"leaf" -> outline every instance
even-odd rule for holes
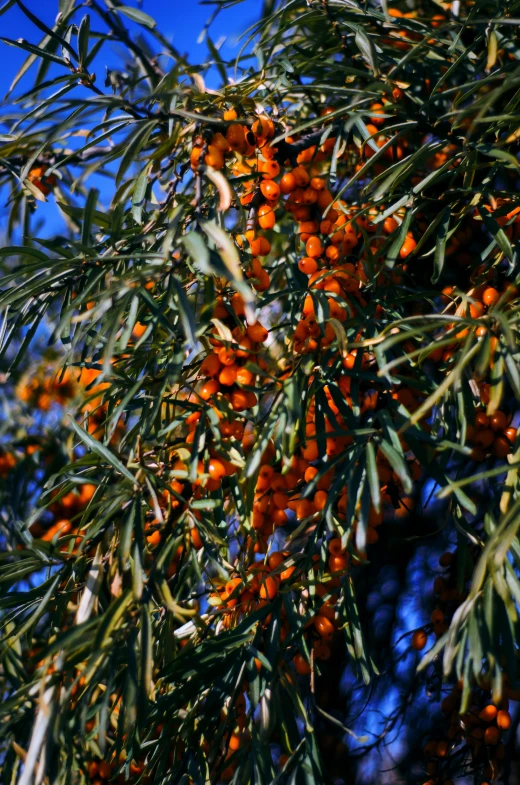
[[[206,168],[205,173],[209,180],[216,186],[219,193],[220,199],[218,210],[222,212],[228,209],[231,205],[233,198],[233,193],[228,181],[224,175],[219,171],[214,169],[208,165]]]
[[[510,242],[504,231],[495,220],[487,211],[486,209],[482,208],[479,212],[486,227],[498,246],[509,260],[512,261],[513,257],[513,253]]]
[[[375,450],[372,442],[368,441],[366,447],[366,457],[367,473],[373,506],[378,514],[380,511],[380,504],[381,500],[380,493],[380,483],[377,468]]]
[[[450,208],[448,205],[442,212],[442,217],[439,223],[436,239],[434,258],[434,269],[431,281],[435,284],[439,279],[441,277],[444,265],[446,245],[451,215],[450,212]]]
[[[213,275],[213,270],[210,264],[210,255],[207,247],[201,235],[194,231],[187,233],[182,239],[182,242],[191,257],[195,263],[196,267],[203,273],[207,275]]]
[[[489,33],[488,40],[487,59],[485,71],[488,72],[495,66],[497,58],[498,46],[497,34],[493,28]]]
[[[246,305],[246,307],[254,302],[255,298],[250,286],[245,283],[240,262],[238,251],[227,233],[213,221],[206,221],[201,223],[201,227],[212,240],[218,248],[220,256],[229,274],[230,281],[241,295]],[[254,317],[249,309],[248,319],[253,321]]]
[[[64,59],[56,55],[38,47],[28,43],[28,42],[21,38],[15,41],[7,38],[0,37],[0,40],[9,45],[15,47],[22,49],[42,58],[56,63],[63,66],[67,65]]]
[[[68,41],[46,25],[40,18],[35,15],[23,4],[22,0],[16,0],[17,4],[23,12],[33,23],[37,27],[48,36],[56,41],[71,55],[73,59],[78,60],[77,54]]]
[[[179,311],[183,327],[190,350],[193,351],[196,347],[198,342],[196,334],[196,324],[194,314],[184,290],[180,283],[175,276],[172,276],[172,282],[177,295],[179,306]]]
[[[135,483],[135,478],[132,474],[111,451],[88,433],[71,417],[70,422],[73,429],[84,444],[91,450],[98,455],[117,471],[127,479],[134,485]]]
[[[92,222],[99,194],[98,189],[91,188],[86,201],[84,212],[81,242],[83,246],[87,246],[91,245],[91,234]]]
[[[379,76],[379,64],[376,49],[371,39],[364,31],[361,27],[356,27],[355,42],[364,59],[372,69],[374,76]]]
[[[142,224],[142,213],[145,201],[145,196],[148,184],[149,168],[149,164],[147,164],[137,179],[134,188],[132,199],[132,214],[136,222],[140,225]]]
[[[79,158],[83,152],[96,145],[100,142],[114,135],[118,131],[127,126],[129,121],[124,121],[119,123],[107,131],[94,138],[78,149],[66,155],[55,164],[51,165],[47,171],[47,175],[51,174],[56,169],[61,167],[70,160]]]
[[[148,14],[138,9],[127,6],[116,6],[111,10],[124,15],[133,21],[150,29],[154,29],[156,26],[155,20]]]
[[[80,66],[86,67],[85,63],[87,62],[90,31],[90,16],[86,13],[81,22],[78,31],[78,50]]]
[[[392,236],[396,236],[386,254],[385,263],[387,268],[393,268],[403,245],[412,219],[412,211],[407,211],[406,215],[399,228],[395,230]]]

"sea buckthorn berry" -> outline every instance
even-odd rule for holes
[[[268,240],[264,237],[258,237],[251,241],[250,247],[254,257],[262,256],[268,256],[271,250],[271,245]]]
[[[216,354],[211,354],[204,358],[201,364],[200,371],[202,375],[207,376],[217,376],[221,368],[221,362]]]
[[[222,365],[232,365],[235,361],[236,356],[236,352],[231,349],[226,347],[222,347],[218,353],[218,359]]]
[[[492,450],[495,456],[500,459],[504,459],[510,453],[511,449],[510,443],[506,437],[502,436],[498,436],[494,441],[492,446]]]
[[[306,252],[307,256],[312,258],[316,258],[320,257],[323,253],[323,248],[322,243],[319,237],[315,236],[311,236],[306,243]]]
[[[452,565],[455,559],[455,555],[451,552],[444,552],[439,559],[440,566],[446,568]]]
[[[411,644],[413,649],[417,651],[424,649],[427,643],[428,637],[424,630],[420,629],[415,631],[412,636]]]
[[[343,574],[347,570],[348,564],[348,556],[345,554],[330,554],[328,561],[328,566],[331,573],[338,573]]]
[[[481,429],[485,429],[489,427],[489,418],[485,412],[479,411],[475,416],[475,426]]]
[[[374,125],[378,126],[383,124],[386,118],[379,116],[384,114],[384,106],[380,103],[373,103],[370,108],[371,111],[370,122]]]
[[[260,585],[259,595],[261,599],[268,600],[273,600],[278,592],[278,582],[273,576],[268,576],[264,579],[263,579]]]
[[[486,706],[480,711],[479,715],[479,719],[485,722],[490,723],[494,721],[497,715],[497,708],[492,704]]]
[[[287,173],[282,176],[280,183],[280,189],[282,194],[286,195],[293,192],[297,186],[296,179],[292,173]]]
[[[208,151],[205,157],[205,163],[215,169],[221,169],[224,165],[224,155],[221,149],[214,145],[210,144],[208,147]]]
[[[308,257],[303,257],[298,263],[298,267],[301,272],[307,275],[311,275],[315,273],[318,269],[318,265],[314,258]]]
[[[236,376],[236,382],[239,384],[248,386],[252,384],[254,380],[253,373],[246,368],[242,367],[237,369]]]
[[[308,184],[310,180],[309,175],[306,169],[302,166],[298,166],[292,170],[292,176],[294,177],[296,184],[299,188],[305,188]]]
[[[267,339],[269,334],[267,329],[259,322],[252,324],[247,326],[247,335],[253,342],[258,343],[264,343]]]
[[[512,722],[511,714],[507,711],[503,710],[499,710],[497,714],[496,720],[497,726],[500,730],[504,731],[508,730],[511,726]]]
[[[234,150],[240,152],[244,152],[247,145],[244,126],[238,124],[231,124],[228,128],[226,135],[227,141],[231,150]]]
[[[264,197],[270,201],[274,201],[279,198],[280,192],[280,188],[277,183],[271,180],[263,180],[260,185],[260,189]]]
[[[495,435],[493,431],[489,428],[477,431],[475,438],[475,444],[485,449],[489,448],[495,439]]]
[[[219,391],[220,387],[219,382],[213,379],[206,382],[203,386],[200,392],[200,396],[205,400],[208,400]]]
[[[311,673],[311,669],[310,665],[301,653],[298,652],[294,657],[293,660],[296,670],[299,675],[307,675]]]
[[[272,179],[278,176],[280,171],[280,167],[277,161],[273,160],[269,160],[265,161],[260,161],[258,165],[258,170],[261,172],[264,179]]]
[[[273,229],[276,221],[275,213],[272,206],[265,204],[260,206],[258,210],[258,223],[261,228],[265,230]]]
[[[516,440],[517,433],[517,429],[512,427],[508,427],[504,432],[504,437],[508,440],[510,444],[514,444]]]
[[[387,217],[383,223],[383,230],[386,234],[390,234],[400,226],[394,218],[390,216],[391,217]]]
[[[332,638],[335,631],[335,627],[333,623],[326,616],[322,615],[317,615],[314,620],[314,625],[320,637],[326,640]]]
[[[265,116],[261,116],[254,122],[252,128],[252,132],[257,136],[265,138],[273,138],[275,130],[273,121],[269,117]]]
[[[237,374],[239,367],[235,364],[230,365],[225,365],[222,369],[218,376],[218,380],[221,385],[228,386],[232,386],[236,382],[237,378]]]
[[[497,410],[490,418],[490,426],[493,431],[502,431],[506,428],[507,424],[507,417],[503,411]]]
[[[500,740],[501,734],[499,728],[493,726],[489,726],[485,731],[484,736],[484,740],[485,744],[489,746],[493,746],[497,745]]]
[[[482,316],[484,312],[483,307],[481,303],[471,303],[469,309],[469,314],[472,319],[478,319]]]
[[[500,298],[500,294],[494,287],[488,287],[483,293],[482,297],[482,301],[486,307],[490,307],[494,306]]]
[[[402,246],[399,254],[402,259],[406,258],[412,253],[415,248],[417,244],[411,232],[408,232]]]

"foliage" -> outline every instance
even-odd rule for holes
[[[114,0],[61,0],[56,26],[48,28],[17,0],[35,27],[35,42],[3,40],[29,54],[12,87],[29,72],[33,83],[6,112],[0,152],[0,179],[9,203],[8,245],[0,251],[3,273],[0,304],[4,314],[0,354],[7,385],[0,470],[2,489],[2,671],[3,781],[35,782],[306,783],[362,778],[362,761],[409,712],[429,682],[442,709],[408,749],[408,760],[395,781],[443,783],[469,773],[477,784],[499,776],[517,690],[520,495],[516,408],[520,394],[517,287],[520,222],[518,191],[518,2],[410,2],[266,1],[260,20],[246,33],[236,63],[225,62],[209,37],[210,62],[195,68],[170,45],[147,13]],[[440,558],[429,621],[408,629],[400,644],[418,667],[408,698],[375,738],[355,738],[334,701],[345,667],[351,677],[348,703],[361,683],[373,691],[390,668],[391,646],[371,635],[369,574],[386,565],[405,571],[418,542],[452,546]],[[55,202],[67,229],[58,235],[35,229],[41,201]],[[122,65],[100,80],[108,44],[115,41],[125,53]],[[52,350],[37,348],[43,334]]]

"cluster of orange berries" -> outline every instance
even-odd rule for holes
[[[70,542],[73,541],[72,552],[74,553],[82,539],[78,532],[78,526],[77,522],[90,502],[96,490],[96,486],[89,483],[83,483],[77,489],[67,493],[57,500],[49,505],[49,511],[54,517],[54,523],[47,525],[39,521],[32,524],[29,530],[34,538],[47,542],[60,541],[60,551],[65,552],[70,550]]]
[[[200,373],[208,378],[200,387],[198,394],[202,400],[209,401],[218,393],[229,403],[235,412],[242,412],[255,406],[258,401],[256,393],[250,389],[258,383],[258,376],[246,367],[249,361],[254,361],[262,370],[266,368],[264,361],[258,355],[259,349],[268,340],[268,331],[259,321],[250,324],[234,326],[229,332],[229,337],[223,338],[216,331],[210,339],[214,352],[207,355],[201,364]],[[244,305],[241,296],[236,294],[231,299],[230,305],[237,317],[244,316]],[[217,304],[214,313],[214,318],[224,321],[229,320],[230,314],[222,302]],[[197,420],[195,412],[190,423],[194,424]]]
[[[52,369],[42,367],[36,371],[23,376],[17,385],[16,390],[17,398],[27,404],[43,412],[47,412],[53,403],[60,405],[65,405],[76,397],[79,391],[79,385],[72,372],[67,370],[62,374],[57,373]]]
[[[505,746],[501,739],[503,734],[510,729],[512,722],[509,706],[508,688],[498,706],[491,702],[489,688],[473,687],[471,705],[467,711],[460,713],[463,684],[461,679],[441,702],[442,713],[450,721],[444,738],[430,739],[424,747],[424,753],[428,761],[426,768],[430,778],[425,785],[449,785],[453,782],[449,776],[450,766],[461,769],[461,752],[470,756],[472,770],[479,771],[483,785],[499,776],[505,753]]]
[[[474,445],[472,452],[472,458],[478,462],[482,462],[490,454],[500,459],[504,459],[511,452],[516,441],[517,429],[511,426],[512,417],[501,410],[494,412],[490,417],[482,407],[475,412],[474,426],[469,426],[467,433],[467,440]]]

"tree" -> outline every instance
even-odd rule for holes
[[[52,29],[16,0],[34,25],[36,42],[3,40],[29,54],[13,84],[30,71],[34,85],[6,109],[0,155],[0,179],[9,206],[8,243],[1,251],[1,359],[5,382],[1,456],[2,765],[5,783],[315,783],[364,781],[422,783],[514,781],[518,645],[520,499],[517,402],[520,398],[518,315],[520,204],[518,196],[518,4],[477,0],[344,3],[339,0],[267,0],[235,63],[225,62],[209,37],[210,61],[196,68],[165,39],[148,13],[115,0],[62,0]],[[58,233],[38,222],[42,201],[55,203],[67,227]],[[116,41],[123,56],[102,81],[108,43]],[[207,73],[222,80],[217,90],[206,88]]]

